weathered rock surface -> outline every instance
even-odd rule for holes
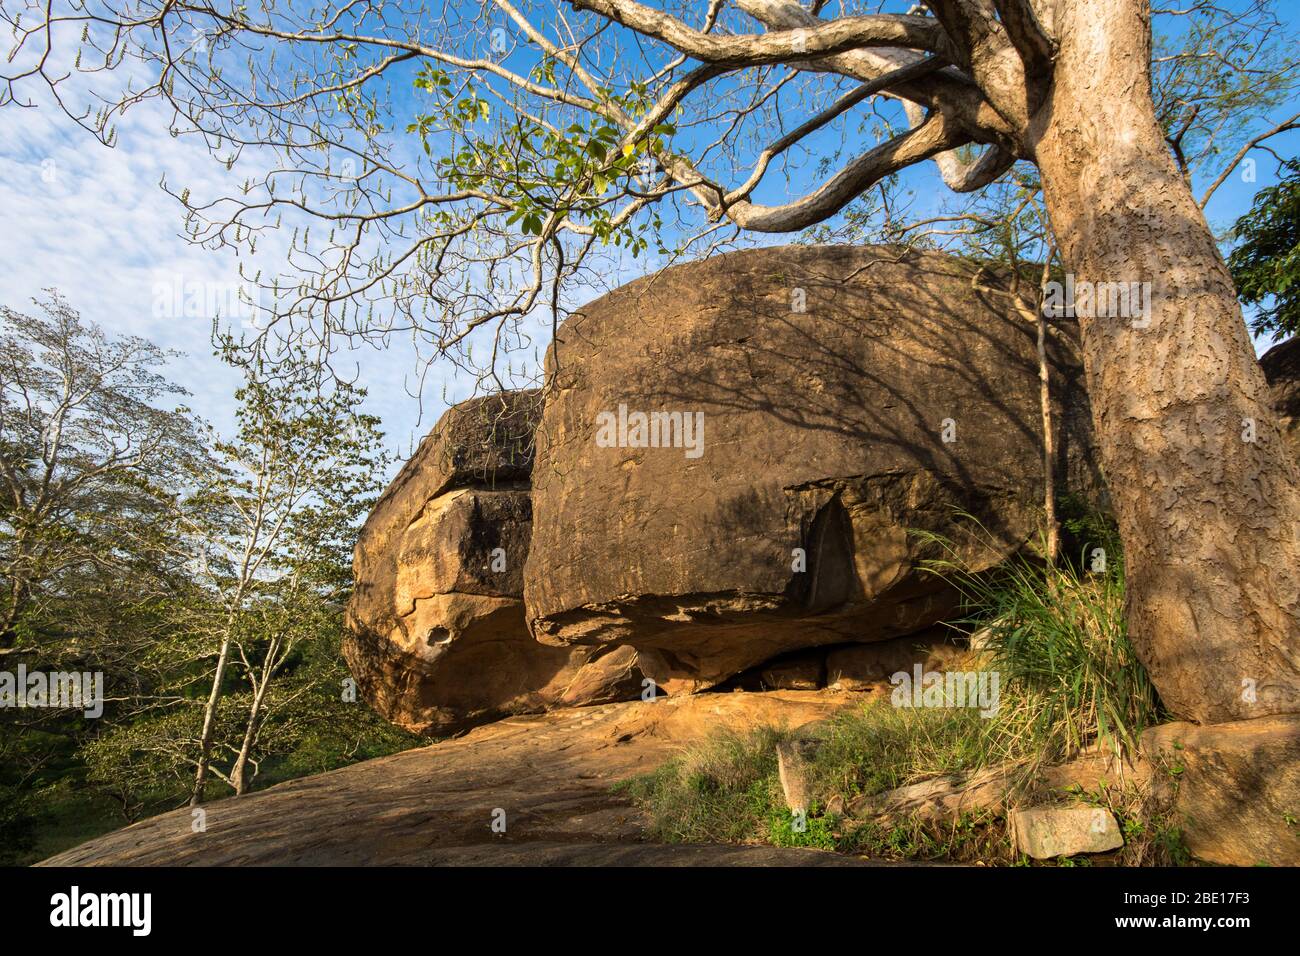
[[[1123,846],[1123,839],[1114,816],[1106,809],[1080,805],[1042,807],[1012,810],[1009,819],[1010,827],[1017,850],[1035,859],[1048,859],[1079,854],[1108,852]]]
[[[533,496],[534,532],[524,579],[527,612],[537,638],[557,646],[627,644],[660,652],[642,660],[650,675],[671,692],[701,689],[785,652],[824,644],[889,640],[939,622],[954,609],[954,594],[919,565],[940,550],[913,530],[945,534],[973,567],[988,567],[1035,536],[1043,486],[1038,380],[1033,315],[1017,309],[998,282],[945,255],[858,247],[785,247],[744,251],[665,270],[598,299],[567,320],[547,361],[551,387],[539,432]],[[1061,328],[1052,342],[1061,485],[1089,495],[1100,486],[1090,462],[1090,420],[1069,328]],[[986,530],[974,535],[953,515],[959,510],[975,516]],[[642,434],[636,412],[661,416]]]
[[[1259,361],[1272,390],[1274,401],[1279,413],[1281,431],[1291,445],[1297,457],[1300,458],[1300,336],[1295,336],[1272,347]]]
[[[1225,865],[1300,865],[1300,715],[1264,718],[1212,725],[1167,724],[1147,730],[1142,737],[1143,754],[1153,763],[1152,780],[1171,796],[1189,850],[1200,859]]]
[[[777,742],[776,749],[779,781],[787,808],[793,814],[799,815],[807,812],[811,805],[810,794],[806,763],[800,741],[796,739],[788,739]]]
[[[941,775],[877,794],[861,795],[846,802],[848,813],[855,817],[916,817],[921,819],[955,821],[964,814],[987,812],[1001,814],[1025,795],[1016,778],[1016,768],[1011,765],[996,765],[976,771]],[[1035,792],[1040,799],[1058,800],[1070,793],[1120,787],[1145,791],[1150,782],[1150,764],[1139,755],[1123,759],[1107,748],[1092,746],[1065,763],[1040,767],[1033,782]]]
[[[968,654],[968,649],[953,642],[953,631],[944,627],[935,627],[907,637],[869,644],[843,646],[828,652],[826,660],[826,687],[849,691],[866,691],[889,681],[890,676],[901,671],[910,673],[914,664],[921,663],[925,671],[942,671]]]
[[[96,839],[47,860],[44,865],[596,865],[854,865],[862,862],[834,854],[766,847],[662,846],[643,842],[643,820],[627,798],[610,790],[615,782],[653,769],[688,744],[722,727],[741,729],[766,722],[796,727],[832,714],[845,700],[834,695],[785,692],[770,694],[725,694],[629,702],[508,718],[454,739],[207,804],[207,831],[194,834],[189,807],[172,811]],[[496,810],[504,811],[505,833],[495,833],[489,828]]]
[[[557,648],[538,644],[527,631],[521,597],[532,522],[528,482],[538,404],[537,392],[517,392],[465,402],[446,413],[385,492],[361,532],[354,554],[355,592],[348,609],[344,655],[364,697],[386,718],[410,731],[433,735],[445,734],[509,714],[534,712],[548,707],[626,699],[641,689],[634,653],[607,654],[605,648]]]
[[[815,690],[826,686],[825,677],[825,655],[817,650],[797,654],[791,657],[776,660],[761,669],[760,678],[761,689],[808,690]]]

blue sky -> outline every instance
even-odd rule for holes
[[[165,117],[156,105],[146,104],[129,112],[119,127],[116,149],[105,148],[51,109],[4,109],[0,125],[0,301],[22,311],[46,287],[56,287],[86,316],[112,332],[137,334],[187,354],[173,363],[170,376],[193,392],[191,406],[223,431],[230,427],[237,376],[211,354],[209,321],[201,317],[173,318],[156,316],[153,304],[159,282],[237,283],[238,275],[233,257],[192,247],[181,236],[181,206],[158,187],[161,178],[190,185],[197,194],[226,193],[233,176],[211,158],[198,140],[168,135]],[[368,410],[382,418],[393,451],[404,456],[450,402],[463,397],[468,384],[441,368],[422,380],[415,351],[397,340],[382,351],[367,347],[339,355],[338,368],[353,364],[359,381],[369,389]],[[1260,152],[1253,183],[1236,173],[1220,188],[1207,211],[1212,226],[1221,230],[1243,213],[1257,190],[1274,182],[1274,160]],[[938,195],[936,173],[928,166],[903,173],[905,186],[917,192],[920,209]],[[1270,142],[1283,157],[1300,154],[1300,134],[1289,133]],[[632,279],[646,265],[628,262],[616,281]],[[761,198],[776,201],[787,188],[779,182]],[[596,294],[596,290],[572,290],[575,303]],[[798,173],[789,188],[797,191],[806,174]]]

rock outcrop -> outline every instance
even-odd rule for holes
[[[523,571],[531,535],[531,505],[528,483],[539,400],[538,392],[515,392],[465,402],[447,411],[383,495],[359,536],[354,555],[355,591],[348,609],[344,655],[365,699],[386,718],[410,731],[431,735],[448,734],[508,714],[539,711],[545,708],[626,699],[639,693],[642,679],[633,649],[547,647],[531,639],[522,605]]]
[[[669,693],[697,691],[731,680],[746,688],[878,691],[891,672],[919,663],[939,670],[957,649],[939,624],[955,611],[956,593],[923,565],[928,558],[953,558],[973,569],[988,568],[1032,541],[1039,529],[1043,482],[1035,317],[997,278],[948,255],[881,248],[813,246],[749,250],[665,270],[594,301],[564,324],[548,357],[548,391],[517,392],[463,402],[444,415],[383,496],[358,540],[345,653],[366,700],[402,727],[430,735],[453,733],[500,716],[637,697],[647,676]],[[1074,329],[1061,320],[1050,338],[1059,489],[1102,501]],[[1282,410],[1284,432],[1300,447],[1300,350],[1293,339],[1261,360]]]
[[[262,791],[206,803],[206,828],[195,833],[189,806],[154,816],[55,856],[42,865],[182,866],[561,865],[792,864],[854,865],[860,860],[809,850],[722,846],[658,846],[645,842],[645,820],[626,791],[614,792],[614,783],[650,771],[722,727],[743,733],[752,727],[773,724],[795,728],[830,716],[846,703],[844,697],[787,692],[767,694],[729,694],[624,702],[505,719],[453,739],[282,783]],[[491,827],[499,816],[505,832]]]
[[[880,248],[796,246],[743,251],[676,267],[632,283],[585,306],[562,326],[548,358],[549,383],[533,477],[534,530],[523,590],[535,637],[559,647],[635,644],[648,674],[670,692],[699,690],[786,652],[825,644],[881,641],[914,633],[949,616],[956,596],[921,563],[945,554],[929,533],[950,539],[954,556],[976,570],[994,565],[1038,534],[1044,480],[1034,314],[1015,301],[1001,282],[947,255]],[[1071,328],[1064,323],[1051,337],[1060,487],[1091,496],[1101,488],[1091,453],[1090,420]]]

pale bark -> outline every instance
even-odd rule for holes
[[[1054,426],[1051,399],[1050,366],[1046,347],[1047,335],[1047,322],[1044,313],[1044,290],[1049,279],[1051,263],[1055,252],[1050,246],[1043,267],[1036,309],[1037,343],[1037,356],[1039,369],[1041,418],[1043,437],[1045,536],[1045,558],[1050,566],[1055,563],[1059,549],[1059,529],[1056,508]]]
[[[210,768],[212,748],[215,736],[215,721],[222,690],[221,686],[223,681],[231,644],[230,629],[229,624],[222,640],[210,693],[205,706],[195,778],[190,801],[190,806],[196,806],[202,802]]]
[[[947,53],[948,46],[944,33],[935,20],[921,16],[891,15],[848,16],[832,20],[817,20],[806,27],[755,35],[730,36],[699,32],[673,16],[633,0],[570,0],[573,8],[592,10],[645,36],[655,37],[702,62],[735,65],[753,65],[765,63],[785,63],[869,47],[913,47]]]
[[[252,753],[257,741],[263,717],[264,696],[267,686],[264,682],[255,694],[251,705],[243,739],[231,773],[231,780],[237,796],[245,794],[251,781],[248,772]]]
[[[243,739],[230,776],[237,796],[245,793],[252,781],[248,774],[252,754],[265,716],[265,699],[275,672],[281,660],[279,656],[282,644],[281,639],[277,634],[271,641],[262,664],[260,678],[251,670],[251,665],[244,663],[250,668],[249,677],[253,692]]]

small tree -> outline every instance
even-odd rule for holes
[[[359,518],[365,514],[388,459],[379,449],[378,419],[358,410],[366,392],[336,381],[325,388],[313,366],[290,359],[270,373],[260,360],[241,357],[234,341],[222,340],[222,357],[243,369],[246,384],[235,393],[239,402],[237,432],[231,440],[212,443],[219,463],[203,487],[187,504],[187,535],[194,544],[197,576],[212,596],[209,632],[215,640],[215,660],[198,743],[191,803],[202,802],[209,776],[215,774],[242,794],[255,771],[254,751],[269,709],[277,703],[270,693],[272,681],[285,667],[303,634],[310,632],[310,604],[338,603],[347,586],[348,542]],[[242,737],[229,773],[214,766],[214,748],[232,655],[238,660],[250,692]]]
[[[1255,335],[1271,334],[1274,341],[1300,332],[1300,161],[1293,159],[1283,164],[1284,176],[1277,185],[1263,189],[1256,196],[1251,211],[1237,220],[1233,232],[1240,243],[1232,252],[1227,261],[1237,286],[1241,303],[1259,308],[1251,321],[1251,328]]]

